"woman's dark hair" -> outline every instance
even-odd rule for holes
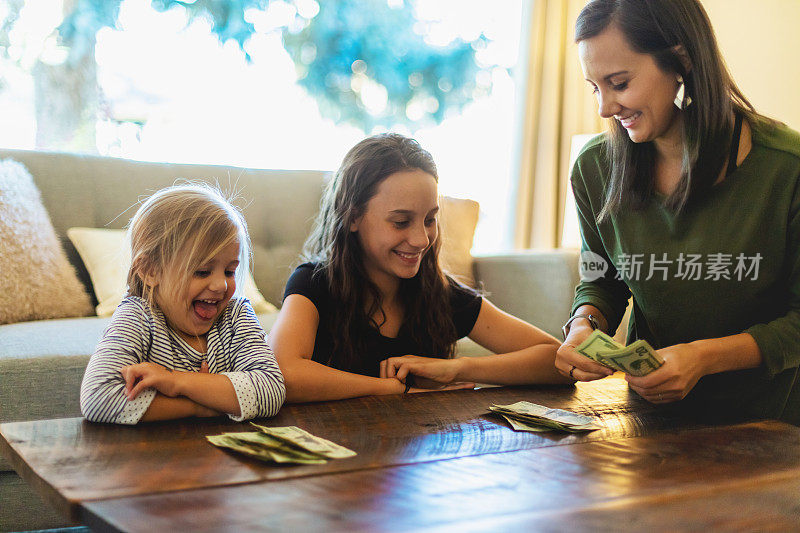
[[[595,37],[613,24],[619,28],[634,51],[651,55],[662,71],[675,73],[683,76],[686,94],[692,98],[692,104],[683,110],[682,142],[683,146],[682,177],[675,190],[666,201],[668,207],[679,212],[713,186],[726,162],[732,135],[734,110],[750,120],[756,116],[755,110],[738,88],[729,73],[720,52],[707,14],[697,0],[591,0],[580,13],[575,25],[575,42]],[[598,217],[598,222],[627,205],[640,209],[650,197],[654,188],[655,150],[653,142],[635,144],[618,121],[612,120],[606,151],[612,167],[604,205]]]
[[[414,140],[398,134],[389,133],[369,137],[356,144],[347,154],[324,193],[314,230],[306,242],[303,255],[306,260],[320,263],[314,275],[323,275],[327,279],[335,310],[328,325],[333,339],[333,349],[329,365],[346,370],[365,352],[365,328],[378,328],[385,321],[380,290],[370,280],[365,269],[362,249],[356,233],[351,231],[351,224],[365,212],[368,202],[376,194],[380,183],[396,172],[419,169],[438,179],[437,169],[431,155]],[[449,297],[450,285],[438,262],[441,239],[437,237],[423,256],[418,273],[413,278],[401,280],[398,296],[403,304],[405,316],[404,325],[412,338],[422,349],[422,355],[448,357],[453,355],[457,333],[451,317]],[[379,322],[374,316],[383,316]]]

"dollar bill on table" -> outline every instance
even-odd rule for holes
[[[525,401],[522,401],[507,405],[490,405],[489,410],[500,415],[510,423],[513,429],[520,431],[547,431],[556,430],[572,432],[592,431],[600,428],[596,418],[560,409],[555,409]]]
[[[646,340],[640,339],[627,346],[622,345],[606,334],[599,330],[594,330],[587,339],[576,348],[577,352],[607,367],[635,376],[642,376],[646,375],[662,366],[664,361],[650,345]]]
[[[259,431],[279,440],[291,445],[297,446],[307,451],[327,458],[331,458],[335,459],[355,456],[356,452],[325,439],[313,435],[295,426],[281,427],[266,427],[252,423],[250,424],[259,429]]]
[[[321,464],[331,459],[355,456],[355,452],[325,439],[313,435],[295,426],[283,427],[268,427],[251,424],[260,430],[253,432],[238,432],[207,436],[207,440],[215,446],[229,449],[264,461],[285,464]]]
[[[554,428],[543,426],[538,426],[526,423],[516,420],[510,416],[504,414],[500,414],[509,424],[516,431],[542,432],[553,431]]]
[[[209,442],[218,447],[224,448],[268,462],[291,464],[320,464],[327,463],[327,459],[311,454],[307,454],[301,451],[287,447],[272,447],[263,442],[258,442],[258,432],[249,432],[247,433],[229,433],[218,435],[211,435],[206,437]]]

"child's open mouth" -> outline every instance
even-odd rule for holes
[[[195,312],[201,319],[206,320],[210,320],[214,318],[217,312],[217,301],[211,300],[193,300],[193,307]]]

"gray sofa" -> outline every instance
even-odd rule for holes
[[[297,262],[299,252],[318,208],[325,173],[312,171],[253,170],[229,167],[149,163],[63,153],[0,150],[0,159],[11,158],[24,164],[33,176],[55,228],[73,265],[91,295],[91,281],[76,251],[65,235],[70,226],[123,228],[135,209],[130,209],[141,196],[173,183],[178,178],[212,180],[226,187],[235,185],[250,202],[244,209],[253,242],[255,281],[267,300],[279,305],[285,282]],[[88,360],[109,319],[94,317],[0,324],[0,423],[5,422],[79,416],[79,385]],[[568,313],[577,276],[577,259],[575,251],[550,251],[474,257],[474,273],[492,301],[504,309],[557,335]],[[0,456],[0,531],[49,528],[69,525],[64,518],[56,514],[20,479],[5,459]],[[459,342],[459,355],[478,355],[486,352],[469,340]],[[274,314],[259,316],[267,332],[275,320]]]

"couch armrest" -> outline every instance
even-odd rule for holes
[[[560,328],[568,317],[574,297],[574,291],[579,281],[578,262],[579,251],[571,249],[558,249],[542,251],[534,250],[502,254],[480,255],[475,256],[473,266],[476,278],[486,292],[487,298],[501,309],[533,324],[561,340]]]

